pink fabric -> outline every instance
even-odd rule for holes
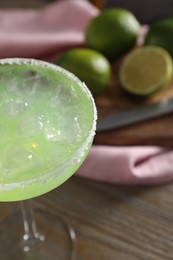
[[[29,57],[53,61],[62,50],[69,48],[83,45],[84,41],[84,31],[87,24],[92,17],[98,14],[98,10],[86,0],[62,0],[53,3],[39,10],[26,10],[22,9],[8,10],[0,10],[0,57]],[[172,181],[173,177],[172,167],[173,163],[173,150],[160,147],[126,147],[104,146],[95,146],[93,145],[86,160],[80,168],[77,173],[80,176],[106,182],[125,184],[155,184]],[[141,44],[143,38],[139,38],[138,44]],[[147,29],[145,27],[144,34]]]
[[[124,184],[157,184],[165,182],[173,181],[173,150],[166,148],[159,147],[153,146],[145,147],[141,146],[137,147],[125,147],[103,146],[93,146],[88,156],[78,171],[78,176],[84,176],[88,178],[111,183]]]
[[[70,47],[83,45],[84,37],[83,32],[90,18],[97,14],[98,10],[87,1],[80,0],[62,0],[60,1],[56,1],[49,5],[39,10],[31,10],[33,9],[25,10],[21,9],[9,10],[0,10],[0,57],[32,57],[52,61],[58,54],[62,50]]]

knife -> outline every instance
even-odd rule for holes
[[[115,129],[126,126],[132,124],[140,122],[153,118],[161,116],[168,113],[173,112],[173,97],[171,98],[166,98],[158,102],[157,102],[150,104],[144,105],[146,106],[137,107],[117,113],[114,113],[102,119],[99,119],[97,123],[97,132],[98,132]]]

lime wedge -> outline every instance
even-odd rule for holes
[[[120,68],[119,73],[119,77],[120,83],[124,89],[133,94],[142,96],[146,96],[152,94],[157,91],[163,88],[169,84],[172,78],[173,68],[172,59],[169,53],[164,49],[160,47],[152,46],[146,46],[134,50],[127,55],[122,62]]]

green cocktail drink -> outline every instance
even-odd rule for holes
[[[57,187],[69,178],[79,167],[85,158],[92,143],[96,125],[96,110],[93,99],[84,83],[79,81],[75,76],[59,67],[49,63],[33,60],[32,59],[6,59],[0,60],[0,161],[0,201],[14,201],[28,199],[45,193]]]

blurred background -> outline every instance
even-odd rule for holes
[[[45,4],[47,4],[51,2],[54,2],[54,0],[28,0],[30,1],[26,0],[8,0],[4,1],[0,1],[0,7],[3,8],[22,8],[29,7],[27,8],[31,7],[38,8],[44,5]]]
[[[149,24],[158,19],[159,19],[173,15],[173,0],[140,0],[142,1],[136,0],[90,0],[94,5],[101,9],[103,8],[116,7],[120,7],[125,8],[133,12],[138,19],[142,24]],[[53,2],[56,0],[21,0],[15,1],[11,0],[8,0],[4,1],[0,1],[0,8],[4,8],[13,7],[15,8],[32,7],[38,8],[51,2]]]
[[[142,24],[149,24],[158,19],[159,19],[173,15],[173,0],[129,0],[91,0],[97,7],[101,8],[116,7],[120,7],[125,8],[133,12],[138,19]]]

